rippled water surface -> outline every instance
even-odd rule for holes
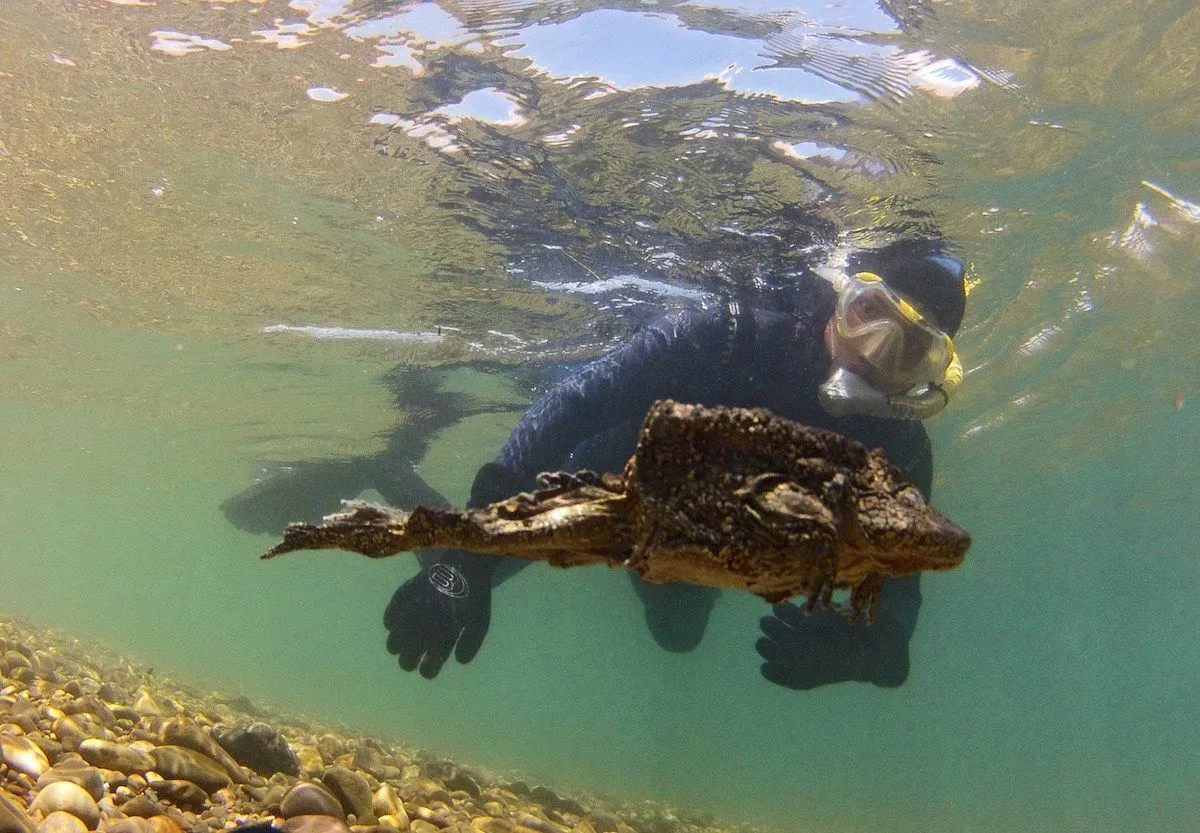
[[[0,560],[3,611],[61,626],[210,682],[561,787],[664,800],[787,831],[1185,830],[1200,826],[1200,646],[1198,322],[1200,11],[1190,2],[764,2],[296,1],[35,0],[0,3],[0,413],[4,428]],[[976,544],[962,569],[927,579],[908,681],[893,691],[853,682],[800,693],[769,685],[757,672],[758,599],[725,594],[697,651],[668,656],[653,643],[623,576],[532,569],[498,591],[491,633],[478,659],[429,681],[399,671],[383,648],[380,612],[412,560],[370,562],[327,553],[259,563],[276,530],[253,534],[230,524],[221,504],[287,465],[379,455],[396,427],[438,425],[418,471],[456,502],[533,396],[538,369],[597,356],[663,308],[737,292],[770,293],[837,240],[861,245],[936,231],[971,268],[972,294],[958,345],[968,377],[952,408],[932,420],[938,506],[971,529]]]

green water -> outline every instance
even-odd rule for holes
[[[233,42],[274,19],[304,19],[285,5],[159,3],[156,7],[35,2],[0,7],[0,529],[0,611],[96,638],[173,672],[561,788],[667,800],[791,831],[1187,830],[1199,827],[1200,581],[1197,220],[1187,212],[1200,198],[1195,149],[1200,18],[1190,4],[938,4],[898,39],[1010,76],[954,98],[865,103],[848,133],[898,165],[897,175],[863,182],[811,162],[809,172],[836,186],[851,224],[904,222],[906,208],[928,212],[980,276],[958,344],[969,376],[953,408],[928,423],[936,454],[935,504],[970,529],[975,543],[962,569],[926,578],[909,680],[896,691],[852,683],[793,693],[758,676],[758,599],[724,594],[695,653],[669,656],[654,645],[623,575],[533,568],[496,590],[492,628],[479,658],[429,681],[401,672],[383,649],[382,607],[415,565],[328,553],[257,561],[274,537],[237,531],[218,506],[253,482],[264,462],[373,455],[398,419],[380,378],[392,366],[452,367],[445,385],[496,406],[442,432],[419,468],[430,483],[460,502],[477,467],[492,457],[530,396],[514,372],[539,346],[579,335],[562,355],[589,356],[629,326],[578,298],[538,291],[506,271],[506,251],[562,243],[580,263],[601,265],[626,217],[648,217],[680,233],[710,220],[706,200],[727,186],[723,169],[668,188],[658,204],[635,183],[668,156],[635,156],[601,125],[573,169],[580,199],[609,212],[571,226],[511,162],[512,214],[488,214],[491,179],[413,138],[367,125],[373,110],[412,114],[479,88],[542,89],[541,109],[511,135],[526,137],[577,121],[582,104],[493,46],[460,53],[495,71],[448,61],[457,44],[418,51],[427,74],[371,70],[374,43],[319,29],[302,50]],[[438,325],[460,328],[438,343],[328,341],[260,330],[275,323],[427,331]],[[804,184],[765,155],[738,181],[766,205],[796,196]],[[172,57],[149,49],[150,32],[166,28],[226,39],[237,48]],[[559,236],[522,246],[496,217],[552,228]],[[1127,231],[1139,203],[1158,220],[1139,249]],[[317,83],[354,93],[342,103],[311,102],[303,92]],[[715,27],[720,21],[664,3],[661,14]],[[462,127],[466,155],[499,139]],[[689,106],[726,95],[699,84]],[[673,105],[643,92],[630,108]],[[761,130],[790,117],[766,107]],[[583,165],[603,173],[589,191]]]

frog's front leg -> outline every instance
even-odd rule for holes
[[[877,615],[884,577],[879,573],[871,573],[852,588],[850,598],[850,610],[848,620],[852,624],[861,620],[867,625],[872,625]]]

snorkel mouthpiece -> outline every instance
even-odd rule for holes
[[[870,385],[865,379],[845,368],[837,368],[827,381],[819,387],[819,403],[826,412],[837,417],[844,416],[854,413],[869,413],[873,415],[883,415],[875,412],[887,409],[887,396]]]
[[[819,389],[819,403],[826,412],[837,417],[853,414],[861,414],[886,419],[923,420],[937,414],[948,404],[949,398],[961,382],[963,374],[961,364],[955,353],[941,384],[931,382],[915,386],[900,394],[888,395],[875,388],[864,378],[844,367],[838,367]]]

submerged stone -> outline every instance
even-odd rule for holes
[[[25,773],[35,778],[39,777],[51,766],[45,754],[39,747],[26,737],[19,735],[0,734],[0,757],[7,766],[19,772]]]
[[[345,812],[339,800],[324,787],[312,782],[300,782],[292,787],[281,801],[281,814],[287,818],[295,816],[318,815],[331,816],[340,819],[345,819]]]
[[[45,817],[37,829],[37,833],[86,833],[88,828],[82,820],[76,816],[64,811],[54,811]]]
[[[0,833],[37,833],[37,827],[27,815],[22,807],[0,789]]]
[[[301,761],[281,733],[265,723],[259,722],[236,728],[214,727],[214,739],[240,764],[249,767],[259,774],[266,776],[279,772],[295,775],[300,775]]]
[[[96,802],[88,792],[78,785],[70,782],[63,781],[50,784],[41,790],[30,806],[30,812],[40,812],[46,815],[56,811],[66,812],[80,819],[91,830],[99,824],[100,811]]]
[[[202,730],[196,723],[183,717],[175,717],[163,727],[163,742],[183,747],[199,753],[221,765],[233,783],[249,783],[246,775],[236,760],[210,735]]]
[[[155,759],[147,753],[131,746],[96,738],[90,738],[78,743],[78,751],[81,757],[90,764],[105,769],[114,770],[125,774],[144,773],[155,768]]]
[[[105,786],[103,778],[98,770],[74,755],[57,760],[55,765],[39,777],[36,786],[40,789],[51,783],[63,781],[74,783],[85,789],[92,798],[98,801],[104,796]]]
[[[216,762],[202,754],[193,750],[173,745],[166,745],[155,748],[152,754],[154,769],[167,778],[191,781],[211,793],[216,790],[229,785],[231,781],[224,769]]]

